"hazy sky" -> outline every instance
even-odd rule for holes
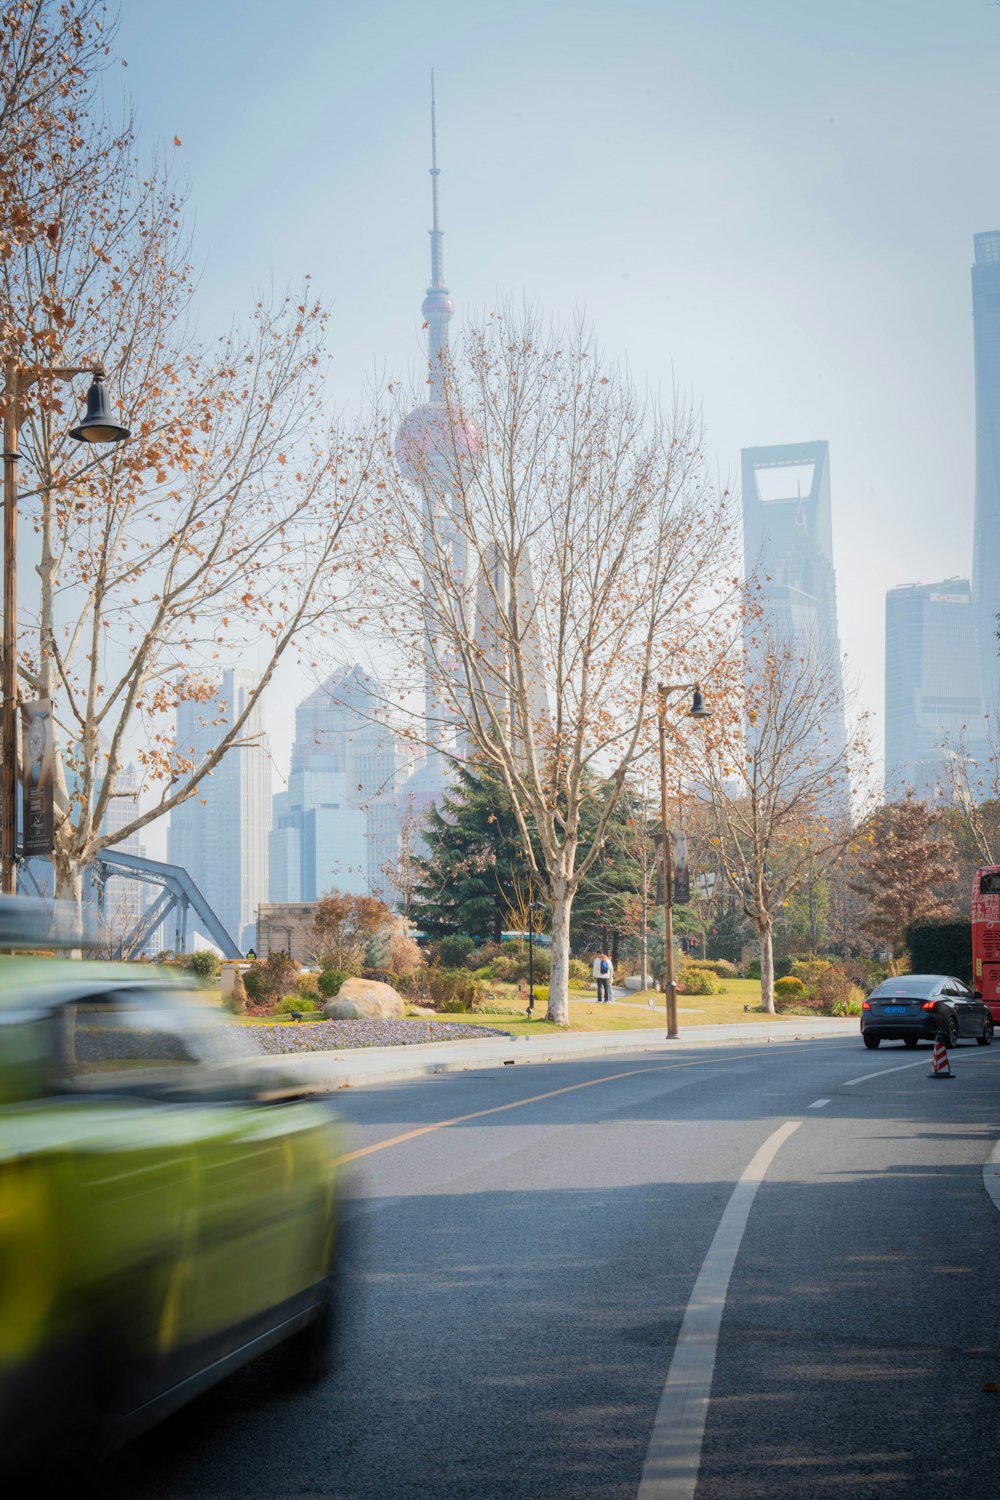
[[[370,370],[412,371],[421,357],[420,305],[429,274],[429,68],[436,69],[446,277],[461,316],[522,292],[558,316],[584,305],[607,351],[666,394],[677,383],[702,405],[718,470],[738,481],[740,447],[826,437],[830,445],[841,645],[882,730],[884,593],[892,585],[970,572],[974,435],[970,273],[973,232],[999,227],[996,113],[1000,9],[986,0],[622,0],[613,7],[581,0],[511,0],[505,5],[326,0],[125,0],[119,44],[146,145],[181,136],[201,278],[198,305],[202,332],[221,331],[263,284],[297,282],[306,270],[333,310],[330,337],[337,401],[351,405]],[[287,764],[290,716],[272,713],[277,764]]]

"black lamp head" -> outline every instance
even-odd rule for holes
[[[128,440],[131,432],[117,422],[108,406],[102,371],[96,369],[87,396],[87,409],[85,417],[78,426],[70,430],[70,436],[76,440],[91,443],[114,443]]]
[[[692,704],[688,717],[703,718],[712,716],[712,710],[704,705],[703,696],[699,687],[695,687],[693,691]]]

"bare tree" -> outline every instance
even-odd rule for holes
[[[860,788],[868,769],[867,724],[864,716],[845,740],[838,734],[842,703],[836,664],[814,644],[795,646],[767,627],[748,639],[712,696],[720,708],[704,736],[690,736],[689,753],[706,791],[725,874],[757,936],[760,952],[763,1009],[775,1014],[773,936],[776,912],[849,842],[851,778]]]
[[[385,445],[379,432],[339,433],[328,430],[321,374],[325,316],[312,291],[260,299],[247,326],[206,346],[190,327],[193,287],[178,195],[166,167],[139,165],[130,126],[113,127],[81,111],[76,127],[89,172],[62,178],[41,146],[22,166],[24,194],[43,176],[52,216],[49,230],[0,259],[0,302],[7,321],[22,330],[21,359],[35,371],[37,399],[24,414],[22,512],[33,528],[37,592],[23,589],[19,673],[32,694],[54,701],[57,730],[54,863],[56,895],[81,899],[82,872],[97,854],[185,801],[232,747],[247,743],[246,722],[281,664],[302,648],[311,654],[343,603],[352,529],[360,522],[371,463]],[[88,458],[66,439],[63,404],[44,371],[85,358],[106,365],[133,437],[106,457]],[[229,713],[210,752],[196,758],[174,743],[174,713],[181,699],[215,702],[218,670],[251,650],[257,654],[259,682],[239,713]],[[107,832],[106,815],[119,770],[132,757],[143,769],[147,799],[123,827]]]
[[[386,490],[380,583],[383,624],[412,683],[424,676],[427,702],[411,708],[412,733],[419,734],[426,713],[437,748],[455,761],[472,760],[503,780],[517,819],[526,867],[551,905],[551,974],[548,1019],[567,1025],[570,916],[574,895],[599,853],[631,768],[649,747],[657,683],[667,671],[694,679],[714,649],[713,626],[735,574],[729,505],[705,472],[698,419],[678,404],[668,417],[635,391],[622,371],[603,364],[585,328],[547,330],[536,315],[506,310],[465,331],[458,356],[434,387],[436,396],[404,421],[398,450],[406,478]],[[578,858],[583,807],[586,798],[599,799],[586,853]]]
[[[92,102],[97,77],[107,64],[117,23],[108,13],[104,0],[6,0],[0,12],[0,261],[21,254],[59,234],[62,195],[75,180],[94,169],[80,136],[80,124]],[[24,341],[25,329],[12,306],[0,308],[0,335],[8,355]]]

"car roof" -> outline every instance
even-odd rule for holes
[[[96,989],[144,986],[154,982],[158,986],[180,986],[174,976],[156,966],[26,955],[0,955],[0,1018],[6,1012],[58,1002],[81,992],[91,992]]]
[[[875,988],[881,988],[885,986],[904,986],[908,983],[921,985],[949,983],[953,982],[961,984],[965,987],[965,982],[952,975],[922,973],[920,974],[907,974],[896,976],[890,976],[880,982]]]

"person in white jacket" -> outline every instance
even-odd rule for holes
[[[597,1003],[611,1003],[611,987],[614,977],[613,965],[610,956],[600,951],[595,957],[592,973],[597,985]]]

